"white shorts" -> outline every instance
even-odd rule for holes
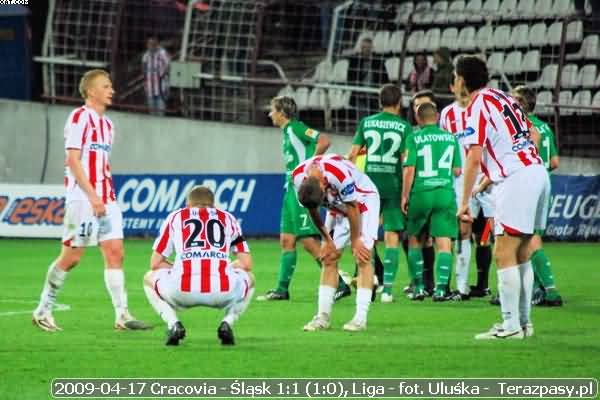
[[[251,278],[247,272],[238,268],[228,268],[227,271],[230,281],[230,290],[226,292],[216,292],[216,291],[204,293],[197,291],[181,291],[181,273],[171,269],[160,269],[154,273],[154,289],[161,298],[175,308],[179,309],[200,306],[219,308],[223,308],[229,305],[243,301],[248,295],[251,284]],[[194,274],[190,279],[199,279],[198,275]]]
[[[479,214],[482,210],[484,217],[489,218],[493,217],[494,209],[494,204],[491,192],[492,184],[487,190],[479,194],[475,197],[471,197],[469,200],[469,207],[472,218],[476,218]],[[454,185],[457,203],[458,208],[461,204],[464,186],[464,175],[460,175],[459,177],[455,178]]]
[[[99,218],[94,216],[92,207],[89,201],[81,200],[75,200],[68,202],[65,208],[65,214],[62,241],[65,246],[74,247],[82,247],[95,246],[100,242],[113,239],[123,239],[123,219],[121,211],[117,202],[112,202],[105,205],[107,214]]]
[[[499,235],[505,232],[512,235],[533,234],[535,229],[545,229],[550,195],[550,183],[548,173],[542,165],[535,164],[522,169],[500,182],[494,190],[494,198],[496,207],[495,220],[495,234]]]
[[[377,238],[379,226],[379,222],[380,200],[378,195],[368,195],[366,203],[367,210],[361,213],[361,239],[363,243],[368,249],[372,249]],[[329,232],[333,229],[333,240],[337,249],[340,250],[347,246],[350,242],[350,224],[347,217],[339,213],[334,214],[329,211],[326,216],[325,227]]]

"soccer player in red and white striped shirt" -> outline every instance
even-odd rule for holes
[[[110,77],[105,70],[90,70],[83,75],[79,87],[80,93],[85,101],[85,105],[74,110],[69,116],[65,126],[65,149],[66,153],[65,170],[66,202],[61,254],[49,267],[40,302],[33,314],[33,323],[45,331],[60,331],[53,318],[52,310],[58,292],[62,287],[69,271],[77,265],[86,247],[99,245],[104,259],[105,269],[104,273],[105,283],[111,297],[116,316],[115,329],[141,329],[147,327],[140,321],[135,321],[128,310],[122,265],[123,259],[123,241],[122,214],[116,201],[116,197],[109,160],[115,132],[113,123],[105,114],[107,107],[112,104],[113,89]]]
[[[376,187],[369,177],[357,169],[354,164],[338,155],[330,154],[310,158],[297,166],[292,173],[292,179],[300,203],[309,210],[310,216],[323,238],[321,249],[322,269],[317,313],[313,319],[303,327],[305,331],[329,329],[333,302],[338,283],[338,261],[341,257],[343,248],[350,243],[358,268],[356,311],[353,319],[343,326],[346,331],[361,331],[367,328],[367,317],[373,286],[373,269],[371,263],[371,254],[377,235],[379,220],[380,197]],[[322,222],[319,212],[321,204],[328,209],[326,221]]]
[[[465,170],[463,195],[457,216],[464,220],[471,220],[468,200],[472,192],[480,165],[486,175],[496,186],[493,193],[495,205],[494,211],[496,243],[495,253],[498,270],[498,288],[501,304],[503,323],[494,325],[490,331],[476,335],[476,339],[522,338],[534,334],[530,319],[531,299],[533,280],[533,274],[530,258],[529,244],[535,229],[545,229],[550,186],[549,179],[532,138],[532,127],[524,111],[516,100],[502,91],[486,87],[488,80],[488,70],[485,62],[476,56],[463,56],[456,63],[454,87],[458,90],[466,90],[471,99],[467,112],[467,128],[465,132],[465,144],[469,146]]]
[[[174,211],[165,219],[154,245],[151,260],[151,269],[144,278],[144,290],[150,303],[168,326],[167,345],[178,345],[180,340],[185,337],[185,329],[175,313],[175,309],[205,306],[225,309],[225,315],[218,329],[218,335],[223,345],[234,345],[234,338],[232,328],[233,324],[246,309],[254,292],[254,277],[250,271],[252,264],[249,247],[244,238],[239,224],[233,216],[227,212],[214,207],[214,195],[207,187],[195,186],[188,195],[186,207]],[[231,263],[229,258],[230,252],[236,255],[236,260]],[[167,260],[175,251],[175,258],[173,264]]]

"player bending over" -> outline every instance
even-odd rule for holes
[[[217,330],[218,337],[223,345],[234,345],[234,337],[232,326],[248,306],[254,291],[254,277],[250,271],[252,265],[250,251],[238,223],[234,217],[227,212],[214,207],[214,194],[205,186],[195,186],[187,196],[187,206],[172,212],[165,220],[154,244],[151,260],[151,269],[144,277],[144,290],[151,305],[168,326],[166,345],[178,345],[180,340],[184,339],[186,332],[184,327],[177,317],[175,310],[201,306],[225,309],[225,315]],[[175,250],[175,259],[172,264],[167,259]],[[236,254],[236,260],[231,262],[229,258],[230,251]]]
[[[447,301],[449,294],[449,282],[452,264],[451,241],[457,235],[456,200],[453,185],[455,176],[459,176],[461,163],[459,145],[455,136],[437,127],[438,113],[434,103],[424,103],[418,106],[416,116],[422,128],[407,138],[401,206],[403,211],[407,216],[407,229],[409,236],[409,268],[415,288],[412,296],[413,300],[423,300],[425,296],[424,289],[422,247],[428,235],[435,238],[437,249],[435,268],[436,284],[433,295],[433,301]]]
[[[85,248],[99,245],[104,261],[104,280],[115,310],[114,329],[144,329],[148,328],[143,322],[135,320],[129,312],[122,265],[124,256],[123,239],[122,214],[117,202],[109,160],[115,133],[114,124],[105,114],[107,107],[111,105],[114,92],[109,74],[103,70],[90,70],[84,74],[80,81],[79,90],[86,104],[72,111],[67,120],[64,131],[66,156],[65,170],[66,202],[61,254],[49,267],[39,303],[33,314],[33,324],[44,330],[51,332],[62,330],[56,324],[52,314],[52,310],[58,294],[71,270],[77,266],[84,253]]]
[[[347,331],[359,331],[367,329],[367,317],[373,286],[373,269],[371,263],[371,252],[377,237],[380,199],[376,187],[368,177],[357,169],[355,165],[338,155],[325,155],[311,158],[300,164],[293,172],[292,176],[294,187],[297,192],[300,203],[307,208],[314,223],[323,238],[320,255],[323,264],[318,297],[318,311],[312,320],[303,327],[305,331],[329,329],[333,302],[338,282],[338,261],[341,257],[343,248],[349,244],[359,269],[357,282],[356,311],[353,319],[342,327]],[[322,205],[328,209],[326,221],[324,225],[318,210]],[[333,237],[328,233],[333,229]]]

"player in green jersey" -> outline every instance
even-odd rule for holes
[[[544,232],[537,229],[530,243],[531,259],[534,268],[536,288],[534,290],[533,303],[538,305],[557,306],[562,306],[563,301],[556,287],[550,261],[543,250],[542,236]],[[535,92],[530,88],[526,86],[517,86],[513,91],[512,95],[517,100],[528,115],[527,116],[531,123],[536,128],[540,135],[539,143],[536,143],[539,150],[539,154],[543,161],[548,173],[559,167],[559,158],[555,143],[554,133],[547,123],[542,121],[532,114],[536,103],[536,99]]]
[[[408,137],[406,144],[401,205],[403,211],[407,216],[407,229],[409,236],[409,268],[415,287],[412,298],[421,301],[425,296],[424,292],[422,247],[427,235],[434,237],[437,249],[435,268],[436,284],[433,296],[433,301],[446,301],[450,292],[448,287],[452,265],[451,240],[456,237],[458,229],[456,214],[457,208],[454,187],[454,177],[460,175],[460,148],[455,136],[437,126],[438,115],[436,105],[428,102],[418,105],[416,116],[422,128]]]
[[[283,140],[282,150],[286,172],[286,182],[281,215],[280,234],[280,242],[282,250],[277,287],[268,291],[265,295],[257,297],[257,300],[289,300],[289,287],[296,265],[297,257],[296,246],[298,240],[304,247],[315,259],[320,266],[318,259],[320,255],[320,234],[312,222],[307,210],[299,204],[297,197],[291,182],[291,172],[303,161],[311,157],[325,153],[330,144],[329,138],[324,134],[310,128],[296,118],[297,106],[293,98],[285,96],[281,96],[271,99],[271,109],[269,115],[274,125],[282,128]],[[350,289],[341,279],[336,299],[350,294]]]
[[[402,157],[406,137],[412,133],[412,128],[410,124],[399,116],[401,109],[401,91],[399,87],[388,83],[380,89],[379,99],[382,112],[364,118],[359,123],[348,158],[354,163],[362,147],[366,147],[367,153],[364,171],[371,179],[379,191],[381,202],[381,213],[383,217],[384,237],[385,246],[383,263],[384,267],[384,285],[381,301],[385,303],[393,302],[392,287],[399,265],[399,255],[400,233],[405,230],[405,219],[400,208],[400,197],[402,185]]]

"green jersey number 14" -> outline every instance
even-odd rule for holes
[[[430,177],[434,177],[438,176],[438,171],[443,169],[450,170],[452,167],[453,156],[454,150],[454,146],[448,146],[439,161],[436,169],[434,169],[433,165],[432,146],[429,144],[423,146],[417,153],[418,156],[423,157],[423,165],[424,169],[422,171],[418,171],[418,176],[423,178]]]

